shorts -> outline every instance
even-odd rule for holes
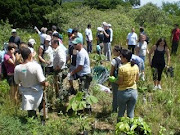
[[[14,86],[15,85],[14,76],[15,75],[8,75],[7,77],[7,81],[9,85],[10,86]]]

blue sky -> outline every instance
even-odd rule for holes
[[[154,4],[157,4],[157,6],[161,6],[163,1],[166,2],[176,2],[180,1],[180,0],[141,0],[141,6],[145,5],[146,3],[151,2]]]

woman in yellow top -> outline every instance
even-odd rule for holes
[[[117,96],[119,110],[118,113],[118,118],[124,116],[125,110],[127,110],[127,115],[129,118],[133,118],[134,116],[134,110],[138,95],[137,91],[137,87],[136,82],[138,81],[139,77],[139,70],[138,66],[134,64],[135,63],[131,61],[132,52],[131,51],[126,49],[122,49],[120,56],[121,58],[121,62],[124,64],[119,68],[118,75],[118,81],[117,79],[116,83],[119,84]]]

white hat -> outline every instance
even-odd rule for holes
[[[98,32],[99,31],[103,31],[104,29],[101,27],[97,27]]]
[[[45,39],[47,41],[51,41],[51,36],[49,35],[47,35]]]
[[[12,29],[11,33],[16,33],[16,29]]]
[[[107,25],[110,27],[113,25],[109,24]]]
[[[103,25],[108,23],[105,22],[102,23]]]
[[[29,39],[28,43],[30,43],[32,45],[36,44],[35,40],[31,38],[32,39]]]

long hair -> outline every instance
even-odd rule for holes
[[[127,61],[131,63],[131,66],[134,66],[135,63],[132,61],[131,62],[132,52],[130,50],[126,49],[122,49],[121,51],[121,55],[125,58],[127,59]]]
[[[160,42],[164,41],[165,45],[164,43],[164,46],[167,47],[167,43],[165,39],[164,38],[160,38],[156,43],[157,48],[158,47],[160,43]]]

